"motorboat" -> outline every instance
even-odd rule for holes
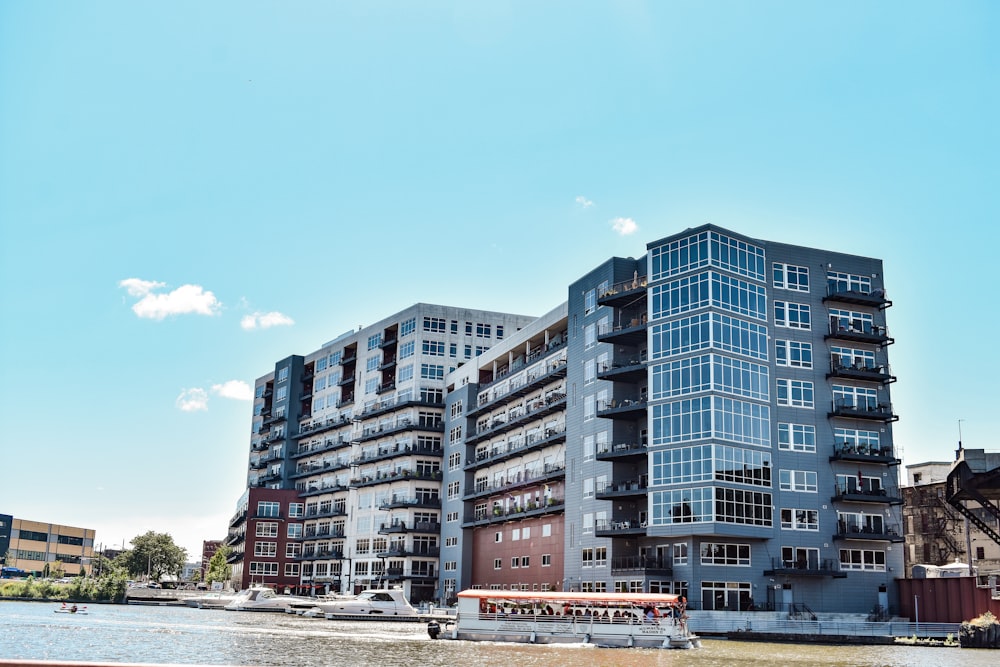
[[[250,611],[285,612],[309,609],[317,605],[316,598],[280,595],[270,588],[262,586],[252,586],[241,593],[223,607],[227,611]]]
[[[341,619],[374,618],[381,620],[420,620],[418,612],[407,600],[402,589],[396,588],[387,589],[367,589],[355,596],[339,596],[315,602],[313,608],[304,614],[310,616],[322,616],[331,620]]]
[[[459,593],[457,621],[445,623],[444,629],[434,622],[428,625],[428,633],[432,638],[548,644],[561,643],[577,643],[611,647],[690,648],[700,646],[700,638],[688,630],[685,599],[669,594],[622,593],[546,592],[491,590],[467,590]]]
[[[189,607],[204,609],[221,609],[241,596],[242,592],[232,592],[217,591],[191,597],[185,599],[185,604]]]

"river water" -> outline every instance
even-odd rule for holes
[[[892,646],[845,647],[809,644],[779,644],[707,640],[696,650],[603,649],[586,646],[546,646],[430,640],[422,623],[328,621],[283,614],[202,610],[183,607],[157,607],[114,605],[88,605],[88,615],[54,614],[57,604],[36,602],[0,602],[0,659],[64,660],[222,665],[322,667],[341,665],[348,667],[464,667],[478,665],[493,667],[570,667],[575,665],[644,667],[758,665],[869,667],[996,667],[1000,662],[1000,652],[987,650]]]

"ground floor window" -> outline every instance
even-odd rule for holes
[[[745,582],[702,581],[701,585],[702,601],[702,608],[706,610],[719,610],[742,611],[749,610],[752,604],[751,583]]]

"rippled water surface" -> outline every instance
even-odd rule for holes
[[[180,607],[90,605],[88,615],[55,614],[56,603],[0,602],[0,658],[265,666],[370,666],[463,667],[468,666],[511,667],[630,666],[641,667],[755,665],[797,665],[897,667],[995,667],[1000,664],[1000,651],[946,648],[879,646],[837,647],[823,645],[751,643],[706,640],[698,650],[602,649],[585,646],[539,646],[430,640],[422,623],[328,621],[281,614],[203,610]]]

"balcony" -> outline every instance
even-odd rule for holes
[[[404,568],[386,568],[384,578],[388,582],[393,582],[405,580],[412,580],[424,584],[435,584],[437,576],[432,568],[420,570],[410,570],[408,571]]]
[[[423,396],[419,398],[409,398],[401,400],[397,398],[393,398],[375,402],[365,406],[361,414],[361,419],[368,419],[376,417],[380,415],[410,407],[442,407],[444,398],[438,399]]]
[[[600,418],[632,420],[636,420],[646,415],[647,401],[644,399],[635,399],[627,398],[625,399],[615,399],[599,402],[597,406],[596,416]]]
[[[439,470],[422,472],[407,470],[402,470],[385,473],[381,472],[377,473],[373,476],[367,475],[351,480],[351,488],[361,488],[402,481],[441,481],[443,473]]]
[[[471,528],[517,520],[532,518],[550,514],[563,513],[565,509],[564,498],[549,498],[540,503],[530,502],[526,504],[508,508],[497,506],[483,512],[478,513],[464,522],[462,528]]]
[[[342,448],[350,447],[351,441],[344,436],[340,436],[335,438],[329,438],[320,443],[300,443],[299,447],[291,454],[291,459],[297,459],[306,456],[331,451],[335,451]]]
[[[825,378],[840,378],[879,383],[885,385],[896,381],[896,377],[892,375],[888,365],[867,364],[863,362],[847,363],[834,357],[831,361],[830,369]]]
[[[343,525],[339,524],[335,524],[323,529],[318,529],[314,526],[307,526],[304,534],[301,539],[306,540],[310,540],[334,538],[345,538],[345,529]]]
[[[324,471],[331,471],[349,468],[351,464],[347,459],[339,459],[335,461],[314,461],[299,466],[291,477],[292,479],[306,477]]]
[[[854,502],[898,505],[903,503],[902,497],[890,496],[885,488],[859,488],[854,484],[845,484],[841,483],[836,485],[834,494],[831,498],[832,502]]]
[[[378,368],[379,371],[384,371],[395,367],[397,363],[396,356],[393,355],[389,357],[383,358]]]
[[[420,546],[408,547],[403,544],[391,544],[385,551],[377,552],[375,557],[382,558],[421,557],[439,557],[441,548],[437,547]]]
[[[520,456],[532,451],[537,451],[551,445],[564,443],[566,438],[566,431],[564,426],[559,428],[549,428],[542,432],[528,435],[523,441],[515,443],[495,443],[488,451],[477,453],[476,458],[467,462],[464,469],[470,470]]]
[[[603,364],[597,368],[597,379],[602,380],[633,383],[641,382],[647,378],[647,367],[644,361],[634,358],[621,363]]]
[[[673,576],[672,563],[669,558],[660,558],[652,556],[634,555],[636,556],[617,556],[611,558],[611,569],[613,575],[656,576]]]
[[[764,570],[764,576],[811,577],[822,577],[845,578],[847,573],[839,571],[839,561],[832,559],[821,559],[814,557],[801,558],[797,560],[783,560],[779,558],[771,557],[771,568]]]
[[[597,332],[597,342],[619,345],[634,346],[645,342],[647,338],[647,329],[646,314],[633,318],[624,323],[616,325],[610,324],[599,326]]]
[[[353,385],[355,382],[356,375],[352,374],[342,376],[340,380],[337,382],[337,386],[343,387]]]
[[[387,510],[408,508],[427,509],[440,509],[442,506],[441,498],[424,496],[413,497],[393,494],[391,498],[379,504],[379,510]]]
[[[345,350],[339,362],[341,366],[347,366],[353,364],[357,361],[357,349],[352,349],[350,350]]]
[[[603,306],[609,306],[619,308],[635,302],[645,297],[647,282],[647,276],[635,276],[633,279],[617,283],[598,294],[597,301],[598,305]]]
[[[899,465],[902,461],[895,457],[891,447],[849,442],[834,443],[834,454],[830,457],[829,461],[846,461],[864,463],[878,463],[890,465]]]
[[[488,392],[484,388],[494,385],[511,374],[506,374],[499,379],[481,388],[476,406],[466,412],[471,417],[483,412],[487,411],[496,405],[522,397],[543,386],[555,380],[566,378],[567,364],[565,357],[549,361],[543,369],[537,369],[527,373],[523,378],[513,378],[503,392],[499,390]]]
[[[630,443],[628,442],[619,442],[621,443],[607,444],[599,447],[596,453],[596,459],[602,461],[620,461],[644,459],[648,456],[648,448],[645,442]]]
[[[334,483],[332,484],[296,484],[296,488],[299,492],[300,497],[306,497],[318,495],[326,493],[333,493],[341,491],[348,491],[349,487]]]
[[[440,533],[441,525],[439,521],[414,521],[408,522],[404,520],[393,520],[393,521],[381,524],[378,530],[378,534],[384,535],[400,533],[417,533],[436,534]]]
[[[379,447],[377,451],[364,454],[360,457],[354,459],[350,464],[357,465],[406,456],[412,456],[416,455],[425,456],[443,456],[443,448],[439,446],[437,447],[415,444],[403,445],[398,443],[391,445],[384,445]]]
[[[565,478],[565,463],[545,464],[540,474],[533,470],[518,474],[512,479],[508,480],[504,483],[496,485],[488,484],[477,485],[473,492],[464,496],[463,500],[469,501],[490,496],[508,494],[515,490],[531,486],[538,486],[557,479]]]
[[[848,398],[835,398],[831,410],[828,414],[829,417],[835,417],[875,421],[885,423],[898,421],[899,417],[892,412],[891,404],[885,403],[877,403],[873,401],[852,400]]]
[[[595,537],[608,537],[612,538],[619,537],[642,536],[646,534],[646,521],[640,521],[638,517],[598,522],[595,528]]]
[[[846,522],[841,519],[838,523],[837,532],[832,538],[836,540],[850,540],[879,541],[895,543],[901,543],[905,541],[895,524],[884,524],[864,525],[854,522]]]
[[[831,339],[883,346],[894,344],[894,339],[889,336],[886,327],[871,324],[857,320],[850,323],[841,322],[837,318],[831,318],[828,333],[823,336],[825,340]]]
[[[345,516],[347,515],[346,504],[333,504],[330,508],[325,510],[318,508],[307,510],[304,518],[309,519]]]
[[[306,553],[302,553],[298,560],[306,561],[325,560],[344,560],[343,551],[339,549],[332,550],[313,551]]]
[[[822,299],[823,303],[833,302],[872,307],[882,310],[892,306],[892,301],[888,300],[883,289],[879,288],[867,291],[847,289],[845,285],[839,284],[828,284],[827,293]]]
[[[380,384],[376,389],[376,394],[382,394],[390,392],[395,390],[396,386],[396,381],[391,381]]]
[[[487,423],[480,426],[475,433],[467,435],[466,444],[472,444],[502,434],[548,415],[565,409],[566,403],[566,393],[552,393],[548,397],[536,399],[525,406],[525,410],[513,417],[495,417]]]
[[[429,420],[421,419],[415,421],[409,418],[401,418],[393,423],[372,425],[364,428],[358,442],[366,442],[389,436],[398,433],[416,430],[421,431],[444,432],[444,423],[442,419]]]
[[[385,334],[382,340],[379,344],[379,348],[383,349],[390,348],[396,345],[397,339],[395,332]]]
[[[349,425],[353,422],[348,416],[343,415],[339,417],[300,423],[298,433],[292,437],[299,439],[329,430]]]
[[[616,498],[624,497],[645,496],[648,490],[647,481],[644,475],[641,479],[634,480],[611,482],[598,485],[595,497],[599,500],[610,500]]]

